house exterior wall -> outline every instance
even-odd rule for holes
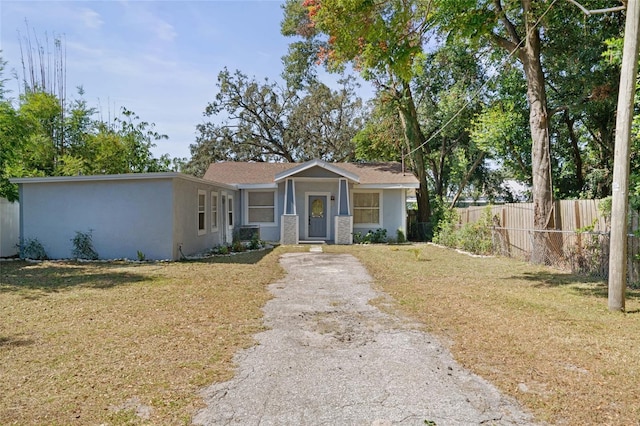
[[[93,247],[101,258],[122,258],[137,259],[137,251],[142,252],[149,259],[169,259],[173,258],[172,243],[172,183],[170,179],[123,181],[87,181],[20,184],[21,216],[20,234],[22,238],[37,238],[44,247],[50,258],[71,258],[73,247],[71,240],[77,232],[87,232],[92,230]]]
[[[10,202],[4,198],[0,198],[0,257],[8,257],[16,255],[18,252],[17,244],[19,243],[19,202]]]
[[[353,224],[353,232],[356,233],[366,234],[368,231],[380,228],[386,229],[388,238],[396,238],[397,230],[401,228],[405,235],[407,235],[406,224],[406,189],[386,189],[382,190],[382,197],[381,201],[382,211],[382,226],[373,227],[369,225],[360,225],[356,223]],[[353,196],[351,199],[351,205],[353,208]],[[353,191],[358,191],[358,189],[349,188]]]
[[[183,179],[175,179],[173,186],[172,227],[173,231],[172,240],[172,259],[180,259],[183,255],[187,256],[195,254],[223,243],[222,234],[224,230],[222,224],[221,192],[225,191],[234,196],[234,203],[238,204],[236,191],[230,191],[205,182],[199,182]],[[204,192],[205,198],[205,228],[203,232],[198,232],[198,197],[199,191]],[[218,223],[214,230],[212,226],[211,207],[211,192],[217,193]],[[233,210],[237,212],[238,208]]]

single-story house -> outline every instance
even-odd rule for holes
[[[247,227],[258,229],[261,240],[292,244],[308,241],[352,244],[354,233],[384,228],[391,237],[400,229],[406,234],[406,192],[418,188],[418,182],[412,173],[403,171],[400,163],[328,163],[317,159],[303,163],[220,162],[211,165],[202,179],[178,173],[154,173],[63,177],[17,178],[11,180],[20,186],[20,239],[38,239],[50,258],[70,258],[73,247],[71,241],[76,232],[91,232],[95,250],[101,258],[137,258],[139,252],[149,259],[179,259],[219,245],[231,243],[237,231]]]

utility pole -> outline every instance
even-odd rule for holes
[[[613,172],[611,225],[608,292],[608,306],[610,311],[624,311],[627,273],[627,233],[628,199],[630,156],[630,140],[637,72],[640,18],[639,0],[629,0],[627,6],[621,74],[617,111],[615,138],[614,167]]]

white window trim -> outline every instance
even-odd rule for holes
[[[212,232],[216,232],[218,229],[219,215],[220,211],[219,206],[220,200],[218,191],[210,191],[210,222]],[[214,221],[213,214],[215,210],[216,216]],[[215,198],[215,206],[214,203],[214,196]]]
[[[207,234],[207,191],[203,190],[198,190],[197,195],[196,222],[197,233],[199,236]],[[200,228],[200,214],[203,214],[204,218],[203,228]],[[202,194],[204,197],[204,201],[201,212],[200,208],[200,197]]]
[[[383,190],[364,190],[358,189],[351,191],[351,198],[350,202],[351,210],[351,214],[354,218],[353,226],[358,228],[363,227],[382,227],[383,219]],[[355,207],[354,197],[356,193],[379,193],[379,223],[355,223],[355,211],[361,208]]]
[[[246,190],[244,196],[245,200],[244,207],[244,215],[247,226],[248,225],[275,226],[277,223],[277,190]],[[249,221],[249,212],[251,207],[249,205],[249,192],[254,193],[252,192],[272,193],[273,197],[273,202],[272,206],[274,214],[274,220],[271,222],[253,222]],[[258,208],[265,208],[271,206],[261,206]]]

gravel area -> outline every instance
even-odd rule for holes
[[[264,306],[264,321],[268,330],[255,335],[258,344],[236,355],[237,371],[233,380],[208,387],[202,392],[207,406],[194,417],[193,423],[203,425],[479,425],[534,425],[530,415],[486,381],[460,367],[436,338],[424,332],[405,318],[387,314],[369,304],[370,300],[386,296],[372,289],[372,280],[362,265],[352,255],[323,253],[315,246],[311,252],[286,254],[280,260],[287,273],[286,277],[268,287],[275,297]]]

